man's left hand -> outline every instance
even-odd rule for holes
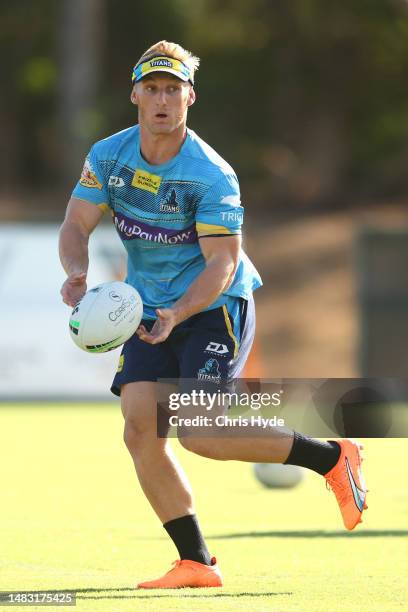
[[[140,325],[136,332],[140,339],[150,344],[157,344],[166,340],[177,323],[176,315],[174,310],[169,308],[167,309],[156,309],[157,319],[149,333],[144,326]]]

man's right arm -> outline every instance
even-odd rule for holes
[[[67,279],[62,286],[61,293],[64,302],[70,306],[74,306],[85,293],[87,289],[86,282],[88,267],[88,241],[90,235],[105,213],[103,208],[84,200],[72,197],[69,201],[64,222],[61,227],[59,237],[59,254],[62,265],[67,275]]]

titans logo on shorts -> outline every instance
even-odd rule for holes
[[[175,327],[165,342],[154,345],[144,342],[135,334],[125,343],[119,361],[118,369],[110,390],[116,395],[120,395],[121,386],[127,383],[141,381],[157,381],[161,379],[179,380],[179,388],[187,392],[195,388],[216,389],[223,388],[239,375],[249,354],[255,331],[255,312],[253,298],[248,300],[236,298],[230,302],[229,307],[223,306],[196,314]],[[149,331],[154,322],[150,320],[143,320],[144,324]]]
[[[88,155],[79,181],[73,192],[74,197],[87,201],[111,212],[113,223],[128,253],[128,272],[126,281],[137,289],[143,299],[145,319],[156,319],[155,308],[171,307],[205,268],[205,261],[198,243],[201,238],[212,236],[224,237],[241,233],[244,209],[241,204],[238,181],[233,169],[209,146],[190,130],[178,154],[164,165],[149,165],[140,153],[140,137],[139,126],[134,126],[96,143]],[[245,253],[241,251],[240,260],[234,279],[228,288],[207,310],[219,308],[235,298],[249,299],[255,289],[261,285],[261,278]]]

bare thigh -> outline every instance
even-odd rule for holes
[[[167,385],[160,383],[146,381],[134,382],[123,385],[121,391],[121,408],[125,423],[125,436],[127,428],[132,431],[134,436],[148,436],[157,440],[157,429],[159,419],[160,429],[164,439],[166,436],[166,428],[168,434],[168,425],[167,408],[168,396],[177,388],[173,385]]]

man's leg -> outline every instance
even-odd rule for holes
[[[361,520],[362,511],[366,508],[366,489],[361,471],[360,445],[351,440],[323,441],[304,436],[287,428],[270,427],[263,429],[258,428],[254,437],[246,429],[227,425],[218,427],[214,435],[212,428],[178,427],[179,440],[186,449],[205,457],[221,460],[233,460],[266,463],[286,463],[306,467],[324,476],[336,495],[346,529],[353,529]],[[192,333],[182,345],[180,353],[180,376],[184,391],[190,393],[196,389],[200,390],[204,383],[207,391],[214,393],[222,389],[222,382],[230,381],[238,377],[247,359],[255,332],[255,307],[252,299],[201,314],[200,318],[191,323]],[[212,418],[212,423],[216,422],[216,415],[228,415],[228,400],[223,407],[215,404],[210,411],[203,405],[182,406],[178,410],[179,418],[198,416]],[[235,324],[239,319],[239,326]]]
[[[216,432],[217,436],[213,437],[203,428],[199,431],[195,428],[181,430],[179,437],[180,443],[188,450],[205,457],[221,460],[234,460],[261,463],[288,463],[309,468],[323,475],[330,471],[338,461],[340,454],[340,448],[338,443],[334,441],[328,442],[304,436],[287,428],[281,427],[268,427],[264,429],[259,429],[255,437],[243,437],[235,426],[225,426],[208,430]],[[213,413],[211,418],[215,418]]]
[[[121,402],[122,412],[125,420],[124,441],[132,457],[140,484],[151,505],[178,549],[181,561],[172,572],[157,580],[138,584],[142,588],[170,588],[180,586],[221,586],[221,580],[218,568],[212,561],[199,527],[194,511],[191,488],[185,474],[173,453],[167,438],[157,438],[157,382],[134,382],[123,385],[121,389]]]
[[[134,382],[123,385],[121,392],[121,408],[125,420],[124,433],[124,441],[132,457],[140,484],[147,498],[160,520],[164,523],[173,519],[194,513],[191,488],[185,474],[176,459],[167,438],[157,438],[157,383],[151,382]]]
[[[361,469],[361,451],[363,447],[353,440],[345,439],[334,441],[322,441],[282,428],[271,427],[262,431],[262,436],[249,438],[237,437],[234,429],[230,427],[224,429],[219,437],[205,437],[205,433],[198,437],[196,431],[185,429],[179,437],[180,443],[188,450],[205,457],[221,460],[233,460],[264,463],[284,463],[306,467],[324,476],[328,485],[333,491],[337,499],[345,527],[351,531],[362,520],[361,515],[367,507],[366,500],[367,490]],[[226,433],[229,428],[229,437],[225,437]]]

